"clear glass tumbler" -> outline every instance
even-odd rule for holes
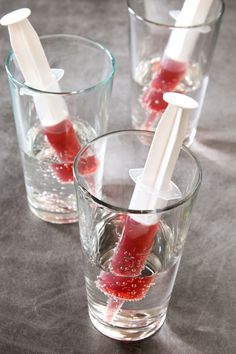
[[[132,130],[111,133],[97,138],[88,144],[78,155],[74,164],[75,184],[80,218],[79,227],[84,263],[84,267],[89,313],[91,321],[98,330],[107,336],[121,341],[135,341],[148,337],[157,331],[165,321],[168,305],[170,299],[188,230],[192,208],[201,182],[201,169],[197,160],[187,147],[183,147],[177,162],[173,176],[172,181],[179,190],[179,196],[169,201],[165,208],[154,210],[129,210],[129,204],[135,183],[131,177],[133,169],[140,168],[144,166],[153,136],[153,132]],[[79,172],[86,162],[87,157],[91,154],[97,158],[97,168],[94,173],[86,176]]]
[[[132,125],[136,129],[154,130],[167,103],[163,99],[163,92],[174,91],[187,94],[199,102],[199,108],[190,114],[189,127],[185,143],[188,147],[192,143],[196,134],[197,126],[203,103],[208,83],[210,65],[224,9],[224,4],[222,0],[205,1],[205,7],[211,5],[204,16],[203,12],[197,10],[198,15],[194,19],[194,25],[191,21],[191,15],[186,15],[189,11],[189,7],[194,8],[199,1],[185,0],[127,0],[129,17],[129,25],[130,33],[129,40],[131,67],[131,92],[132,96],[131,107]],[[184,15],[181,11],[185,3]]]
[[[73,182],[73,161],[80,148],[97,136],[107,132],[109,104],[115,67],[115,61],[111,53],[101,45],[88,39],[72,35],[52,35],[42,37],[41,41],[52,71],[60,85],[60,92],[43,91],[26,85],[12,52],[7,57],[6,66],[19,145],[22,161],[26,189],[29,206],[32,212],[40,218],[53,223],[68,223],[75,222],[78,218]],[[52,126],[47,126],[47,122],[43,125],[38,113],[45,102],[50,102],[52,109],[53,103],[62,105],[61,111],[66,108],[65,120],[59,124]]]

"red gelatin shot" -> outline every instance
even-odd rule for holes
[[[57,163],[51,165],[54,171],[61,182],[69,182],[73,181],[73,161],[77,153],[80,151],[81,147],[78,140],[72,123],[70,119],[66,119],[55,125],[44,127],[44,132],[48,140],[48,141],[55,151],[60,161],[64,163],[60,164],[55,164]]]
[[[151,82],[150,86],[151,88],[160,89],[165,92],[171,91],[174,90],[179,83],[182,79],[186,71],[186,63],[185,63],[170,59],[171,58],[165,58],[161,63],[158,69],[158,71],[155,75]]]
[[[53,169],[60,181],[65,183],[68,182],[73,182],[73,163],[64,163],[60,164],[56,163],[58,164],[53,164],[51,165]],[[95,156],[90,155],[81,159],[78,168],[79,173],[82,175],[89,175],[95,172],[97,168],[98,164],[97,160],[96,160]]]
[[[73,163],[74,159],[81,148],[81,146],[76,135],[73,125],[70,119],[66,119],[61,122],[53,126],[44,127],[44,132],[50,144],[54,149],[58,157],[62,163],[52,164],[52,168],[61,182],[73,182]],[[83,163],[80,168],[80,174],[88,174],[93,172],[96,170],[97,164],[96,160],[94,156],[89,156],[83,159]]]
[[[157,68],[157,73],[156,71],[148,89],[144,93],[141,99],[141,102],[144,108],[148,110],[150,114],[144,123],[143,126],[144,129],[149,129],[153,126],[155,122],[158,117],[157,113],[162,112],[165,110],[168,104],[164,101],[163,97],[164,93],[175,90],[178,85],[182,79],[186,71],[186,63],[176,61],[169,58],[165,58]]]
[[[99,276],[97,282],[97,287],[107,296],[117,300],[128,301],[138,301],[143,299],[151,286],[154,285],[154,275],[134,277],[128,277],[118,276],[110,272],[102,271]]]
[[[145,263],[151,250],[154,240],[156,234],[158,230],[158,224],[150,225],[144,225],[134,220],[130,217],[127,217],[124,225],[123,232],[112,257],[110,264],[110,268],[111,272],[117,275],[124,276],[136,276],[140,275],[145,265]]]
[[[62,164],[56,163],[51,164],[51,165],[51,166],[56,176],[61,183],[64,183],[73,182],[73,163],[60,163]]]
[[[54,149],[59,159],[63,162],[69,162],[73,161],[76,155],[81,148],[72,123],[70,119],[66,119],[61,122],[55,125],[47,127],[44,127],[44,132],[50,144]]]

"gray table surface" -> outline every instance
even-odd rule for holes
[[[224,354],[236,354],[236,304],[235,299],[236,281],[235,262],[236,240],[235,236],[236,172],[236,68],[236,0],[226,0],[226,10],[211,68],[211,77],[195,143],[192,147],[202,164],[204,177],[199,196],[194,211],[189,234],[170,305],[167,320],[161,331],[145,341],[132,344],[120,343],[105,337],[94,329],[88,318],[78,231],[78,225],[58,226],[43,222],[31,214],[27,206],[20,159],[4,69],[4,58],[9,48],[8,32],[0,27],[0,70],[1,90],[0,103],[1,109],[0,132],[0,217],[1,221],[0,240],[0,353],[112,353],[116,354],[127,353]],[[21,7],[30,7],[32,11],[31,20],[39,34],[68,33],[87,36],[100,42],[111,49],[117,60],[117,72],[114,86],[110,125],[112,130],[130,127],[129,102],[129,74],[127,20],[126,4],[121,0],[0,0],[0,15]]]

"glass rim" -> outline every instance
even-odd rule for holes
[[[56,92],[38,89],[34,87],[30,86],[23,82],[22,82],[15,78],[10,69],[10,61],[14,54],[13,50],[11,49],[8,54],[5,61],[5,68],[9,79],[19,86],[26,89],[38,94],[59,95],[65,96],[70,95],[75,95],[91,91],[101,86],[106,85],[107,82],[111,81],[114,76],[116,69],[116,62],[115,58],[109,49],[105,47],[98,42],[93,40],[86,37],[70,34],[63,34],[57,33],[59,34],[46,35],[40,36],[39,39],[58,38],[72,38],[77,39],[92,45],[96,47],[105,53],[110,60],[111,65],[111,69],[106,77],[98,82],[97,84],[82,89],[78,89],[70,91],[64,91]]]
[[[109,208],[109,209],[114,211],[119,212],[126,214],[140,215],[149,214],[159,214],[176,208],[184,204],[196,194],[199,188],[202,181],[202,169],[200,164],[198,160],[191,150],[187,147],[184,144],[181,149],[191,157],[197,166],[198,176],[197,180],[194,185],[190,192],[183,198],[163,208],[160,208],[149,210],[142,209],[140,210],[118,207],[114,205],[104,201],[96,197],[85,187],[79,182],[80,175],[79,175],[77,167],[78,166],[78,162],[80,158],[87,148],[97,141],[112,135],[116,135],[124,133],[134,133],[139,134],[144,133],[150,135],[154,135],[154,132],[146,130],[126,129],[128,130],[120,130],[107,133],[99,136],[94,139],[84,146],[77,155],[74,161],[73,165],[74,183],[78,184],[78,185],[83,191],[85,193],[97,204],[103,207]]]
[[[203,27],[208,26],[215,24],[218,20],[220,20],[223,15],[225,9],[225,5],[224,0],[219,0],[221,4],[221,8],[216,17],[210,21],[201,23],[197,25],[187,26],[179,26],[167,24],[165,23],[157,22],[150,20],[147,18],[143,16],[142,16],[135,11],[131,4],[131,2],[134,0],[126,0],[128,8],[128,12],[133,16],[137,18],[137,20],[161,27],[165,28],[174,29],[195,29]]]

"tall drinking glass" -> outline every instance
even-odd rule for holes
[[[81,147],[97,136],[107,132],[109,103],[115,69],[115,61],[111,53],[101,45],[86,38],[70,35],[51,35],[40,38],[52,71],[60,85],[60,92],[42,91],[26,85],[13,53],[9,54],[6,61],[6,66],[19,145],[22,161],[27,196],[30,209],[35,215],[44,220],[55,223],[70,223],[76,221],[78,217],[73,182],[73,173],[72,168],[74,158]],[[53,101],[62,105],[62,109],[66,108],[68,115],[64,121],[52,127],[43,126],[38,114],[41,108],[40,104],[49,102],[53,110]]]
[[[98,330],[109,337],[125,341],[135,341],[148,337],[157,331],[165,321],[168,306],[180,261],[189,226],[192,209],[201,181],[201,169],[197,160],[187,147],[183,147],[181,151],[173,174],[172,181],[179,192],[163,209],[149,210],[129,210],[129,204],[135,183],[131,177],[134,170],[144,166],[153,136],[152,132],[132,130],[116,132],[101,136],[92,141],[79,153],[74,163],[75,185],[77,196],[79,216],[79,227],[84,263],[84,269],[89,313],[91,321]],[[92,153],[98,162],[97,170],[88,177],[80,173],[87,156]]]
[[[185,144],[190,145],[194,139],[208,83],[210,66],[224,9],[224,4],[222,0],[201,0],[201,5],[197,10],[196,5],[200,1],[184,0],[127,0],[129,17],[129,25],[130,33],[129,40],[131,67],[131,87],[132,93],[131,108],[132,126],[137,129],[154,130],[167,104],[163,99],[163,94],[168,91],[174,91],[187,94],[199,102],[199,108],[191,113]],[[191,13],[195,10],[195,18]]]

